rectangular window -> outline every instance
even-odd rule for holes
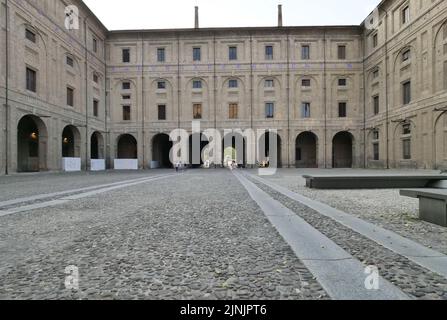
[[[302,60],[309,60],[310,58],[310,46],[308,45],[303,45],[301,49],[301,56]]]
[[[122,98],[124,100],[130,100],[131,98],[131,96],[129,95],[123,95]]]
[[[93,52],[97,53],[97,41],[94,37],[92,40],[92,48]]]
[[[229,80],[229,88],[238,88],[238,81],[235,79],[231,79],[233,80]]]
[[[265,60],[273,60],[273,46],[266,46],[265,49]]]
[[[339,78],[341,79],[338,79],[338,86],[346,86],[347,84],[347,79],[343,78]]]
[[[158,105],[158,120],[166,120],[166,105]]]
[[[311,113],[310,104],[311,103],[305,102],[303,103],[302,104],[301,117],[304,118],[309,118],[311,117]]]
[[[26,39],[34,43],[36,43],[36,34],[28,29],[25,30],[25,35]]]
[[[403,159],[407,160],[411,159],[411,139],[404,139],[403,141],[402,139],[403,147]]]
[[[123,82],[122,85],[122,89],[125,90],[130,90],[130,82]]]
[[[410,8],[411,7],[407,6],[402,9],[402,24],[405,24],[409,22],[410,20]]]
[[[123,49],[122,52],[122,59],[123,63],[130,63],[130,49]]]
[[[266,80],[265,81],[265,88],[274,88],[274,80],[270,79]]]
[[[339,111],[339,116],[340,118],[344,118],[347,117],[347,103],[345,102],[340,102],[339,105],[339,109],[338,107]]]
[[[160,62],[165,62],[165,49],[163,48],[158,48],[157,51],[157,61]]]
[[[230,104],[229,107],[229,119],[237,119],[238,117],[238,104]]]
[[[67,87],[67,105],[73,107],[74,105],[74,89],[73,89],[69,87]]]
[[[229,47],[229,60],[237,60],[237,47]]]
[[[379,150],[379,143],[373,143],[373,158],[376,162],[377,161],[380,159]]]
[[[403,93],[403,104],[406,105],[410,103],[411,101],[411,83],[412,82],[408,81],[404,83],[403,83],[402,87]]]
[[[378,35],[377,33],[373,35],[372,38],[372,44],[373,48],[376,48],[378,44]]]
[[[166,89],[166,82],[164,81],[158,81],[157,84],[157,88],[160,89]]]
[[[66,64],[70,66],[71,67],[75,66],[74,65],[74,62],[72,58],[67,56],[66,59]]]
[[[200,104],[194,104],[193,107],[193,118],[196,119],[202,119],[202,105]]]
[[[95,99],[94,101],[93,99],[93,113],[94,117],[98,117],[99,113],[99,101]]]
[[[194,80],[193,83],[193,89],[202,89],[202,81],[198,80]]]
[[[338,59],[341,60],[345,60],[346,58],[346,46],[344,45],[339,45],[338,48]]]
[[[265,112],[266,118],[274,118],[274,103],[266,103],[265,106]]]
[[[375,115],[379,114],[380,110],[380,101],[379,96],[374,96],[373,99],[373,109],[374,115]]]
[[[124,107],[123,105],[123,120],[126,121],[130,121],[131,119],[131,107],[129,105],[125,105]]]
[[[201,48],[197,47],[195,48],[193,48],[193,61],[201,61]]]
[[[310,87],[311,85],[311,80],[309,79],[302,79],[302,87]]]
[[[26,68],[26,89],[30,91],[35,92],[37,91],[37,72],[29,68]]]

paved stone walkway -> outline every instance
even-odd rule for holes
[[[271,225],[234,176],[229,171],[219,170],[215,171],[190,171],[177,177],[136,186],[77,200],[63,205],[0,217],[0,233],[2,258],[0,262],[0,299],[128,299],[327,299],[325,292]],[[77,266],[79,270],[79,291],[65,290],[65,268],[71,265]]]
[[[140,183],[89,195],[77,192],[66,203],[0,216],[0,299],[330,299],[315,275],[310,272],[274,227],[237,178],[228,170],[191,170],[168,178]],[[269,197],[290,210],[366,266],[375,265],[379,267],[382,277],[411,297],[423,299],[447,299],[447,280],[337,223],[253,180]],[[27,175],[0,178],[0,202],[44,194],[115,183],[119,184],[138,179],[151,179],[156,176],[173,174],[173,170],[143,172],[127,172]],[[65,270],[67,266],[76,266],[79,271],[79,290],[67,290]],[[285,170],[270,179],[291,182],[295,173]],[[58,196],[36,201],[44,205]],[[32,205],[33,201],[12,206]]]

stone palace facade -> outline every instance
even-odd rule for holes
[[[278,11],[278,27],[222,28],[199,28],[197,10],[195,27],[190,29],[108,31],[82,1],[46,0],[0,0],[0,174],[22,172],[70,170],[97,170],[130,166],[136,168],[169,167],[170,132],[178,127],[191,133],[192,121],[200,121],[201,129],[233,129],[276,130],[277,134],[267,133],[259,140],[277,139],[279,165],[283,167],[428,168],[447,169],[447,0],[384,0],[361,26],[282,27],[282,11]],[[247,157],[238,154],[237,161],[243,164]]]

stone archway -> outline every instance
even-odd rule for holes
[[[173,166],[170,157],[170,152],[174,143],[170,139],[169,135],[161,133],[154,136],[152,140],[152,160],[157,162],[159,168],[172,168]]]
[[[346,131],[343,131],[336,134],[333,139],[333,152],[332,154],[333,168],[352,168],[353,164],[353,138],[352,134]]]
[[[91,136],[91,143],[90,147],[91,151],[91,155],[90,158],[93,159],[104,159],[104,139],[101,133],[97,131],[95,131]]]
[[[204,164],[204,160],[207,160],[202,158],[202,154],[203,150],[209,143],[209,141],[205,140],[208,138],[207,137],[201,133],[195,133],[189,136],[189,163],[193,168],[197,168]]]
[[[74,125],[69,125],[64,128],[62,135],[62,158],[80,158],[81,140],[81,136],[79,131]]]
[[[314,133],[310,132],[304,132],[299,134],[296,140],[295,148],[296,152],[295,154],[296,168],[318,168],[317,151],[318,149],[317,144],[318,138]]]
[[[282,163],[281,154],[281,137],[277,133],[268,131],[259,138],[258,143],[258,159],[260,163],[267,163],[267,166],[273,168],[280,168]],[[274,155],[276,150],[276,157]]]
[[[17,172],[35,172],[47,170],[47,155],[48,133],[47,129],[43,121],[39,117],[32,115],[23,116],[18,123],[17,130]]]
[[[224,136],[222,143],[222,158],[224,167],[228,166],[228,162],[234,161],[240,166],[245,167],[247,164],[247,159],[246,140],[244,136],[238,133],[229,133]]]
[[[117,159],[137,159],[138,157],[137,146],[137,142],[135,138],[131,135],[129,134],[123,134],[118,138],[117,147]]]

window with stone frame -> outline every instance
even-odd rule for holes
[[[238,119],[238,104],[234,103],[230,103],[232,104],[229,104],[229,119]]]
[[[166,105],[158,105],[158,120],[166,120]]]
[[[123,120],[126,121],[130,121],[131,119],[131,106],[129,105],[125,105],[122,107],[123,113]]]
[[[202,104],[193,104],[193,119],[202,119]]]

